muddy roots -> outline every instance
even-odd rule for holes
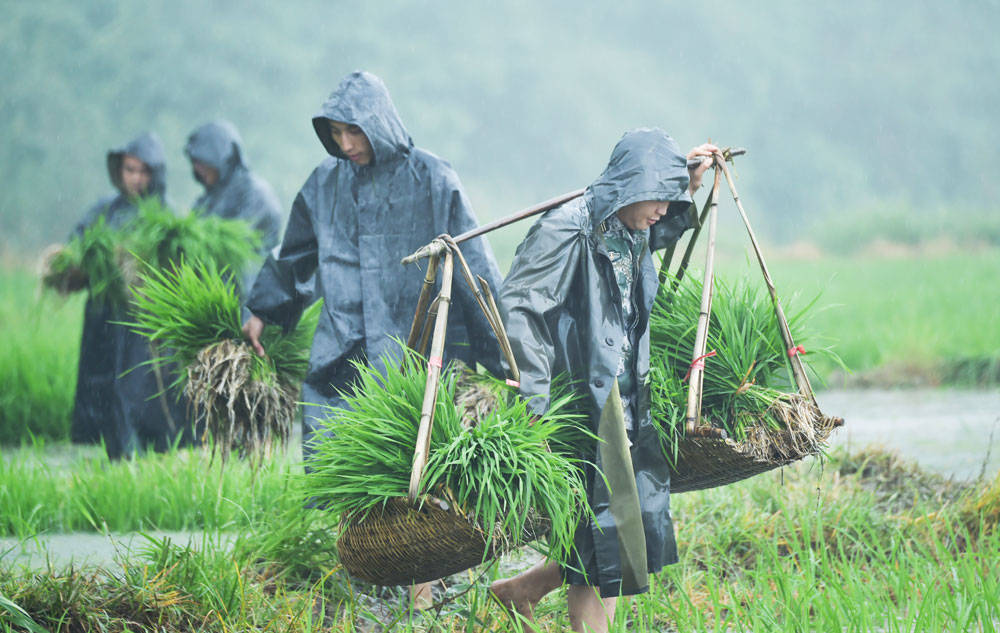
[[[774,462],[782,462],[800,459],[821,452],[834,428],[843,424],[841,419],[824,415],[812,400],[799,394],[782,394],[759,417],[758,423],[747,425],[745,440],[737,443],[741,452],[757,459]]]
[[[188,367],[185,394],[190,400],[193,409],[195,426],[203,440],[212,444],[213,457],[217,452],[225,463],[232,449],[256,466],[262,458],[268,458],[274,446],[288,440],[296,413],[297,387],[276,381],[268,382],[254,376],[255,352],[245,343],[228,339],[202,349],[194,363]]]

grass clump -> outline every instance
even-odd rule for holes
[[[450,501],[479,525],[488,540],[511,538],[516,540],[529,529],[532,516],[543,515],[551,524],[548,540],[549,555],[558,558],[568,555],[574,531],[587,503],[580,462],[569,449],[574,437],[582,432],[582,418],[570,412],[571,396],[554,396],[549,412],[535,421],[526,403],[502,383],[481,375],[476,382],[487,385],[493,403],[475,415],[466,415],[467,406],[455,404],[461,397],[461,370],[453,365],[444,371],[439,388],[427,463],[420,487],[422,493]],[[305,493],[347,520],[360,519],[394,499],[407,496],[426,379],[426,362],[417,354],[406,349],[400,361],[387,360],[384,376],[376,369],[358,363],[359,378],[355,392],[346,396],[348,408],[332,410],[326,425],[327,435],[318,437],[304,486]]]
[[[192,211],[179,217],[153,197],[140,201],[137,218],[125,230],[128,234],[129,250],[144,262],[152,264],[161,269],[168,269],[172,264],[182,261],[212,263],[217,270],[240,271],[254,260],[261,244],[262,237],[250,224],[242,220],[233,220]]]
[[[770,297],[762,288],[742,280],[732,284],[718,279],[715,284],[707,335],[707,349],[712,356],[705,359],[701,416],[703,422],[724,430],[730,438],[745,445],[762,458],[768,457],[777,446],[773,436],[778,432],[795,446],[795,452],[814,452],[815,440],[812,425],[819,413],[811,403],[797,393]],[[673,290],[672,281],[665,282],[657,296],[650,318],[652,407],[654,418],[659,422],[664,449],[669,458],[676,459],[679,441],[684,431],[688,389],[687,377],[691,366],[701,302],[702,282],[689,274]],[[809,353],[840,361],[831,349],[815,345],[804,326],[807,315],[815,305],[814,301],[789,315],[789,327],[797,344],[809,345]]]
[[[194,410],[196,426],[211,439],[225,461],[233,447],[248,457],[267,456],[274,441],[286,442],[296,415],[296,399],[308,366],[309,350],[322,305],[319,301],[306,309],[296,327],[287,332],[276,326],[266,326],[261,341],[268,355],[260,357],[242,339],[240,302],[234,281],[208,261],[178,264],[165,271],[151,266],[142,274],[133,298],[131,326],[165,351],[154,362],[178,368],[175,384],[182,384]]]

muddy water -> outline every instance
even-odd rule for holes
[[[1000,468],[1000,391],[920,390],[850,390],[822,392],[816,397],[826,413],[846,418],[846,425],[834,434],[832,445],[859,448],[871,444],[880,444],[916,461],[928,469],[957,478],[974,478],[983,473],[992,477]],[[34,540],[23,542],[7,538],[0,539],[0,563],[44,568],[47,560],[58,566],[73,560],[76,564],[105,565],[149,545],[146,538],[137,534],[114,535],[80,534],[44,535]],[[175,543],[199,546],[205,536],[200,533],[157,532],[150,535],[157,538],[170,537]],[[57,463],[71,464],[77,449],[60,448],[54,451],[53,460]],[[512,561],[516,567],[527,565],[531,561]],[[231,542],[231,537],[223,535],[223,543]]]
[[[845,418],[846,424],[831,437],[832,446],[845,446],[855,449],[872,444],[878,444],[897,451],[928,469],[960,479],[976,478],[982,473],[990,477],[1000,470],[1000,391],[942,390],[852,390],[819,392],[817,399],[824,412]]]

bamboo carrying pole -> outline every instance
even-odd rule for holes
[[[556,197],[472,230],[454,237],[453,241],[457,244],[492,231],[555,208],[584,194],[585,189],[580,189]],[[413,263],[424,257],[429,257],[436,253],[441,254],[440,246],[435,246],[435,241],[419,249],[412,254],[402,259],[401,263],[405,265]]]
[[[429,453],[429,447],[442,364],[448,315],[451,296],[454,262],[451,250],[446,250],[443,265],[441,290],[437,300],[437,312],[434,324],[434,330],[428,362],[427,378],[410,479],[408,498],[411,503],[415,503],[419,489],[419,485]]]
[[[691,367],[689,376],[690,380],[688,394],[686,422],[687,433],[693,433],[700,422],[704,365],[704,357],[706,353],[707,335],[714,283],[714,258],[717,221],[718,193],[721,181],[721,176],[718,166],[720,158],[716,157],[715,162],[715,173],[708,211],[709,228],[703,289]]]

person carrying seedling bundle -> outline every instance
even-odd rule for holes
[[[712,161],[702,160],[688,172],[687,160],[711,156],[718,148],[708,143],[695,148],[685,158],[675,141],[660,129],[638,129],[625,134],[615,147],[604,173],[580,197],[544,214],[535,224],[519,247],[498,301],[520,371],[520,392],[539,415],[547,409],[550,384],[560,374],[571,376],[588,411],[591,429],[601,440],[580,448],[582,458],[591,464],[585,474],[588,502],[595,517],[578,526],[571,561],[540,563],[516,577],[496,582],[489,591],[502,604],[530,620],[537,601],[566,582],[569,586],[567,597],[573,631],[607,631],[619,597],[648,591],[648,575],[678,560],[669,503],[669,470],[650,416],[649,359],[649,316],[658,286],[651,251],[669,246],[697,222],[690,199]]]
[[[103,438],[108,455],[113,459],[130,455],[151,444],[156,450],[165,450],[179,433],[187,427],[183,404],[173,391],[164,392],[164,382],[153,368],[141,365],[150,359],[152,352],[146,339],[116,322],[126,321],[125,307],[89,298],[86,304],[71,432],[74,442],[94,442]],[[144,133],[121,148],[108,151],[107,166],[110,179],[117,191],[94,204],[75,227],[70,237],[77,237],[101,218],[110,228],[121,228],[137,216],[139,199],[150,196],[165,202],[165,156],[162,143],[155,133]]]
[[[385,358],[399,353],[394,338],[407,339],[425,274],[415,267],[400,268],[400,260],[445,232],[454,236],[478,226],[458,177],[447,162],[413,144],[382,81],[372,73],[357,71],[344,78],[311,122],[329,157],[320,163],[297,194],[279,252],[266,260],[245,302],[252,313],[243,330],[259,355],[266,353],[259,341],[265,321],[289,328],[298,320],[307,300],[300,290],[315,272],[317,295],[325,301],[312,346],[309,371],[303,386],[303,454],[308,469],[312,437],[328,414],[325,407],[346,407],[341,393],[350,390],[357,374],[350,361],[365,361],[379,367]],[[474,368],[476,361],[498,376],[502,371],[498,344],[470,289],[457,283],[449,315],[445,360],[458,359]],[[482,237],[462,243],[462,251],[472,271],[497,289],[501,278],[489,245]],[[426,603],[426,597],[415,597],[415,605]]]

